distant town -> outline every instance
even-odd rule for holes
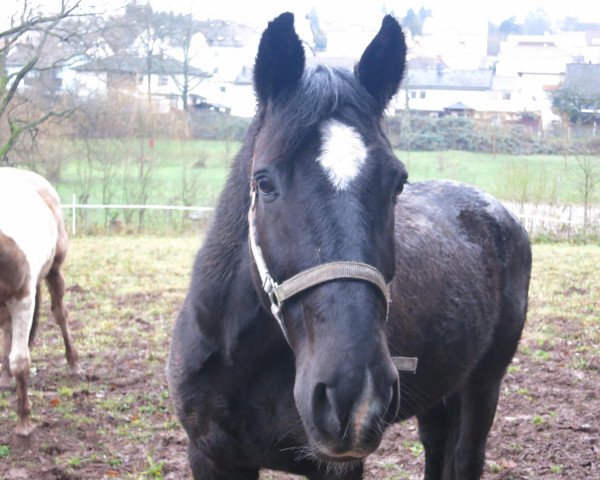
[[[401,18],[409,48],[408,73],[387,115],[410,111],[416,115],[438,116],[464,116],[501,123],[518,123],[538,132],[573,121],[595,126],[600,116],[600,24],[587,24],[573,18],[565,18],[559,29],[552,28],[541,10],[531,13],[520,25],[511,17],[497,25],[484,20],[455,23],[422,8],[417,12],[410,10]],[[185,109],[211,110],[234,116],[252,117],[256,108],[252,87],[252,66],[261,31],[252,26],[225,20],[198,21],[189,16],[152,11],[150,6],[133,3],[118,15],[103,19],[80,20],[64,23],[63,29],[85,30],[77,42],[48,39],[36,67],[28,71],[20,90],[35,88],[43,90],[47,96],[70,92],[79,97],[105,96],[109,98],[117,93],[149,100],[160,112]],[[319,21],[318,9],[297,20],[305,46],[308,66],[324,64],[333,68],[352,68],[378,27],[343,24],[332,26]],[[9,75],[20,70],[30,60],[29,36],[11,47],[4,66]]]

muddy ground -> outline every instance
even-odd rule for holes
[[[187,274],[197,241],[154,239],[144,243],[144,248],[111,239],[75,239],[69,271],[70,283],[67,301],[86,374],[84,379],[69,379],[56,326],[43,317],[33,356],[34,369],[31,379],[31,396],[37,428],[30,442],[19,441],[11,434],[14,426],[14,392],[0,393],[0,479],[62,480],[127,478],[146,479],[188,479],[184,436],[172,414],[164,377],[164,365],[170,325],[187,286]],[[598,331],[600,320],[600,283],[594,270],[600,263],[600,248],[579,251],[542,246],[535,252],[542,265],[533,278],[541,285],[532,287],[532,314],[519,351],[504,380],[498,412],[488,444],[485,480],[556,479],[600,479],[600,375],[600,342]],[[379,451],[368,459],[366,479],[419,479],[423,468],[423,457],[414,420],[390,428]],[[574,264],[566,274],[553,265],[557,257],[572,263],[592,260],[591,266],[582,270]],[[283,480],[297,477],[264,471],[261,478]],[[147,256],[164,259],[148,269]],[[587,284],[580,281],[579,272],[586,271]]]

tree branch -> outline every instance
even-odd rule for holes
[[[75,110],[75,107],[58,112],[52,111],[47,112],[37,119],[20,125],[18,121],[9,121],[10,134],[6,142],[0,148],[0,159],[3,159],[10,151],[20,136],[21,135],[26,132],[34,129],[52,117],[66,117],[72,114]]]
[[[41,15],[30,18],[21,17],[21,23],[16,26],[0,32],[0,39],[14,36],[18,37],[40,25],[50,23],[58,22],[68,17],[85,16],[85,14],[76,14],[72,13],[79,7],[81,0],[79,0],[69,7],[68,8],[64,2],[60,12],[54,15],[46,16]]]
[[[12,100],[17,90],[20,83],[25,76],[29,71],[33,69],[38,60],[38,56],[35,56],[24,66],[19,70],[14,79],[9,89],[4,96],[0,99],[0,119],[4,114],[7,107]]]

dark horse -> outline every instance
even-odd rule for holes
[[[322,67],[306,71],[303,49],[293,27],[293,15],[285,13],[270,23],[262,36],[254,69],[254,84],[259,108],[226,184],[213,223],[195,261],[190,288],[174,328],[167,373],[176,412],[189,437],[188,457],[195,480],[256,480],[262,467],[305,475],[310,479],[362,479],[364,458],[378,447],[388,425],[416,414],[426,459],[425,479],[477,479],[481,477],[487,436],[494,418],[501,380],[518,344],[526,315],[531,259],[530,245],[524,228],[495,199],[471,187],[451,182],[430,182],[408,185],[405,167],[394,155],[383,126],[384,109],[397,91],[404,71],[406,48],[402,29],[391,16],[385,17],[380,30],[362,56],[353,73]],[[397,372],[393,356],[418,357],[417,373]]]

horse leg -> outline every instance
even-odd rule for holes
[[[446,449],[448,443],[453,435],[452,431],[456,424],[459,406],[458,398],[454,397],[449,397],[435,406],[424,414],[418,416],[419,436],[421,443],[423,444],[425,457],[425,467],[424,480],[441,480],[444,469]]]
[[[501,380],[483,380],[479,378],[470,380],[461,393],[460,412],[460,423],[457,430],[456,440],[448,446],[444,474],[443,478],[450,480],[479,480],[483,472],[487,437],[493,423],[497,405]]]
[[[16,380],[17,410],[18,419],[15,434],[26,437],[36,428],[31,421],[31,404],[29,400],[27,384],[31,361],[28,343],[31,326],[33,321],[35,289],[36,285],[30,285],[30,294],[19,300],[12,299],[6,304],[11,318],[12,330],[12,343],[9,358],[10,371]]]
[[[484,469],[486,441],[494,420],[497,407],[501,383],[507,367],[510,363],[516,350],[524,320],[522,307],[518,305],[508,304],[504,313],[502,323],[506,328],[499,330],[490,348],[483,357],[478,366],[471,374],[469,379],[460,392],[460,423],[454,445],[453,452],[448,451],[448,457],[452,456],[452,462],[448,462],[445,466],[448,476],[443,478],[466,480],[479,480]]]
[[[78,353],[73,343],[68,324],[69,320],[68,313],[63,302],[65,291],[65,284],[61,266],[55,262],[46,278],[46,282],[51,298],[51,310],[55,320],[60,327],[64,342],[66,351],[66,357],[69,367],[71,375],[77,377],[82,375],[78,360]]]
[[[189,441],[188,448],[188,459],[194,480],[258,480],[259,476],[259,468],[225,468],[223,469],[215,467],[209,459],[197,448]]]
[[[2,364],[0,370],[0,390],[10,389],[12,385],[11,376],[9,366],[9,356],[11,349],[12,337],[12,333],[9,313],[5,307],[0,307],[0,326],[2,327],[3,337],[3,341]]]

